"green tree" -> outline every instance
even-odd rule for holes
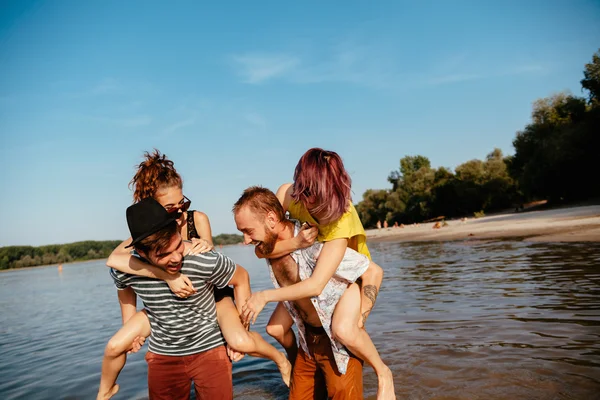
[[[586,196],[589,192],[578,178],[589,165],[589,160],[594,159],[590,149],[591,141],[588,132],[592,127],[586,128],[588,115],[585,100],[565,93],[561,93],[535,102],[532,113],[532,123],[528,124],[523,131],[519,132],[513,142],[515,154],[511,161],[511,174],[518,182],[520,187],[528,198],[548,198],[553,201],[562,200],[575,200]]]
[[[389,211],[386,204],[390,193],[386,190],[376,190],[368,189],[363,195],[363,200],[356,205],[357,212],[365,228],[372,228],[376,226],[377,221],[384,221]]]
[[[592,62],[585,65],[584,73],[584,77],[581,81],[582,88],[588,91],[589,95],[588,97],[591,104],[597,105],[600,101],[600,49],[592,56]]]

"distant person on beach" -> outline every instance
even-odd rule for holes
[[[383,226],[386,230],[388,228],[388,224],[387,220],[384,220]]]
[[[187,252],[194,255],[205,253],[213,249],[210,225],[208,218],[204,213],[190,210],[191,201],[181,193],[183,184],[181,177],[174,168],[173,162],[159,152],[145,153],[145,160],[140,164],[131,184],[134,190],[134,201],[138,202],[145,198],[151,197],[157,200],[168,212],[178,216],[176,220],[183,239],[194,239],[195,246]],[[288,385],[291,372],[291,366],[285,355],[266,342],[257,332],[249,332],[241,323],[238,308],[245,301],[246,297],[239,299],[237,308],[233,301],[233,291],[228,287],[221,289],[215,288],[216,313],[219,325],[227,343],[230,356],[234,362],[242,358],[244,352],[273,360],[279,368],[284,382]],[[150,323],[146,311],[137,312],[133,317],[123,320],[124,326],[107,344],[104,357],[98,399],[108,399],[118,391],[117,378],[126,361],[126,354],[140,349],[150,332]],[[164,280],[176,296],[183,298],[194,295],[197,291],[188,277],[180,273],[170,274],[162,269],[144,262],[131,254],[127,247],[132,239],[127,239],[116,248],[109,258],[107,264],[121,272]]]
[[[191,249],[191,244],[183,242],[177,221],[180,215],[168,211],[153,198],[147,198],[127,208],[127,221],[132,239],[129,246],[134,248],[138,256],[169,274],[186,273],[198,289],[197,293],[184,300],[176,296],[163,280],[129,274],[111,269],[111,275],[118,289],[123,320],[134,317],[136,295],[142,298],[151,327],[144,334],[150,334],[149,350],[145,357],[148,364],[149,399],[189,399],[192,380],[197,399],[233,399],[231,364],[225,346],[225,341],[218,326],[213,287],[223,288],[232,284],[237,295],[244,297],[251,293],[247,271],[225,256],[213,251],[197,255],[183,255]],[[130,344],[139,333],[126,324],[115,336]]]
[[[381,223],[382,222],[378,220],[376,226],[378,230],[380,230],[382,226]]]
[[[337,153],[318,148],[314,148],[307,151],[298,162],[294,175],[294,184],[283,184],[276,193],[284,212],[288,212],[291,218],[318,228],[318,241],[324,244],[312,275],[306,279],[287,287],[269,291],[269,298],[262,292],[254,293],[245,305],[244,318],[251,314],[254,320],[267,302],[280,302],[269,322],[268,330],[277,331],[277,327],[285,326],[278,320],[278,316],[287,314],[281,302],[307,298],[318,298],[344,258],[346,248],[350,248],[372,259],[366,243],[366,234],[351,200],[351,179],[344,167],[341,157]],[[382,360],[364,326],[367,317],[374,306],[383,276],[383,269],[371,262],[360,278],[360,285],[350,286],[342,296],[334,299],[337,306],[333,321],[334,336],[355,355],[372,365],[378,378],[378,399],[394,399],[393,374]],[[256,247],[257,257],[273,259],[280,258],[307,246],[307,236],[313,228],[303,227],[295,237],[277,242],[275,248],[267,254],[261,251],[261,247]]]

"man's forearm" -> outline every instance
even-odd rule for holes
[[[136,306],[137,298],[136,294],[130,286],[128,288],[118,291],[118,298],[122,316],[122,321],[124,325],[131,317],[136,314],[137,310]]]
[[[256,248],[255,254],[260,258],[264,258],[273,259],[279,258],[289,254],[299,249],[298,243],[295,237],[288,239],[282,240],[278,240],[275,245],[273,250],[270,254],[266,255],[262,253]]]
[[[362,281],[361,290],[361,310],[360,312],[363,326],[365,324],[366,320],[375,304],[383,278],[383,270],[375,263],[371,262],[366,272],[361,277]]]
[[[241,314],[243,305],[244,305],[251,294],[250,283],[249,285],[249,281],[247,285],[243,284],[234,286],[234,295],[236,307],[239,313]]]
[[[243,306],[251,295],[251,291],[249,275],[245,269],[237,264],[236,271],[233,278],[230,280],[229,284],[233,286],[234,290],[234,296],[237,310],[241,315],[242,308]]]

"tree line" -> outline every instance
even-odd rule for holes
[[[243,236],[239,234],[221,234],[214,237],[213,238],[213,243],[215,246],[220,245],[227,245],[238,244],[243,242]]]
[[[115,247],[121,243],[120,239],[110,241],[83,241],[66,244],[59,244],[40,246],[36,247],[32,246],[9,246],[0,248],[0,270],[6,269],[55,264],[77,261],[82,261],[96,259],[107,258]]]
[[[66,244],[60,244],[40,246],[14,246],[0,247],[0,270],[35,266],[56,264],[79,261],[107,258],[110,254],[121,242],[121,240],[111,240],[109,241],[83,241]],[[215,245],[228,245],[241,243],[243,239],[242,235],[236,234],[221,234],[212,238]]]
[[[366,228],[376,227],[377,221],[386,221],[390,224],[419,222],[438,217],[451,218],[476,215],[512,207],[519,209],[525,202],[546,199],[552,203],[580,201],[600,197],[600,164],[596,159],[596,153],[600,148],[600,50],[593,55],[591,62],[585,65],[581,82],[582,91],[587,92],[587,97],[580,97],[567,93],[560,93],[534,101],[530,124],[517,133],[513,141],[514,155],[505,156],[500,149],[494,149],[484,160],[472,159],[458,166],[453,170],[444,167],[432,168],[429,158],[421,155],[406,156],[401,159],[399,169],[391,172],[388,177],[392,189],[376,190],[367,190],[356,207],[362,222]]]

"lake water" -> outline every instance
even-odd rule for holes
[[[392,369],[399,398],[418,399],[600,399],[600,244],[535,244],[517,241],[493,242],[466,241],[442,243],[371,243],[373,258],[385,269],[385,278],[377,304],[367,323],[367,328],[384,360]],[[92,399],[96,396],[104,345],[120,325],[120,314],[114,286],[102,261],[66,265],[60,274],[55,266],[0,273],[0,399]],[[234,397],[246,399],[286,399],[288,394],[273,363],[247,357],[233,366]],[[131,357],[119,379],[121,390],[116,399],[147,399],[145,349]],[[271,287],[265,264],[254,257],[252,247],[232,246],[222,251],[249,270],[254,290]],[[365,398],[375,398],[376,378],[371,368],[365,367]],[[254,328],[265,335],[264,327],[274,306],[269,306],[260,316]]]

